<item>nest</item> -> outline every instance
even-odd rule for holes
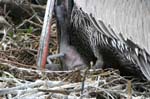
[[[82,70],[66,71],[52,71],[42,70],[44,71],[39,70],[20,67],[19,68],[15,66],[6,64],[0,65],[4,67],[6,67],[1,69],[0,74],[1,75],[0,80],[1,87],[0,91],[0,95],[1,95],[6,98],[7,97],[11,97],[17,99],[33,99],[37,98],[42,99],[62,99],[66,98],[70,99],[74,98],[76,99],[81,98],[85,99],[87,98],[110,99],[117,99],[136,98],[140,99],[143,97],[148,99],[150,90],[150,83],[148,82],[141,82],[137,79],[133,78],[131,80],[125,79],[128,77],[123,77],[119,75],[119,71],[118,70],[110,69],[100,70],[102,69],[92,70],[87,69],[80,71]]]

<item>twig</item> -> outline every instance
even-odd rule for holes
[[[129,79],[127,88],[128,90],[128,99],[132,99],[132,90],[131,85],[131,81]]]
[[[20,86],[9,88],[4,88],[0,89],[0,95],[11,94],[17,94],[17,90],[22,90],[27,88],[31,88],[36,86],[40,86],[44,83],[42,82],[34,82],[36,83],[26,84]]]
[[[49,89],[37,89],[40,91],[45,92],[58,93],[66,95],[69,95],[69,91],[61,89],[56,90],[55,88],[55,90]]]
[[[30,20],[26,20],[26,22],[28,22],[32,24],[41,28],[42,28],[42,25],[41,25]]]
[[[19,80],[19,84],[21,84],[21,82],[28,82],[28,81],[15,78],[16,79],[12,78],[0,77],[0,81],[7,82],[11,82],[12,83],[13,82],[18,82]],[[17,81],[16,81],[16,80],[17,80]]]
[[[43,22],[37,14],[36,14],[35,18],[36,16],[36,19],[41,23],[39,24],[43,24]],[[33,6],[31,6],[31,9],[33,13],[37,13],[36,12],[33,8]]]
[[[8,88],[1,88],[0,91],[0,95],[11,94],[17,94],[17,90],[23,90],[29,88],[37,87],[38,85],[38,87],[46,84],[44,83],[46,83],[50,86],[54,86],[60,84],[62,84],[62,82],[58,81],[42,81],[38,80],[35,82],[27,84],[28,83],[26,83],[16,87]]]
[[[87,73],[89,69],[90,68],[87,68],[84,73],[83,79],[81,87],[81,95],[80,99],[82,99],[83,95],[84,87],[85,82]]]
[[[3,62],[16,65],[20,67],[26,67],[30,68],[28,67],[32,68],[36,68],[36,66],[31,65],[27,65],[23,64],[13,61],[7,60],[0,58],[0,61]]]
[[[33,19],[36,15],[36,13],[29,18],[24,20],[21,24],[16,27],[16,29],[18,29],[22,26],[28,21]]]

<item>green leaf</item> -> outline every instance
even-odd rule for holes
[[[27,33],[30,33],[30,35],[33,31],[33,27],[30,26],[28,30],[27,29]]]
[[[9,37],[13,38],[14,33],[13,32],[9,32],[9,35],[8,33]]]

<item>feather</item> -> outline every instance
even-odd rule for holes
[[[133,72],[134,70],[136,75],[140,74],[142,79],[145,79],[150,80],[150,56],[148,52],[140,47],[140,46],[128,38],[126,41],[122,32],[121,35],[117,35],[117,34],[111,25],[111,24],[108,25],[103,22],[103,20],[100,20],[96,21],[97,19],[90,14],[86,13],[83,9],[81,10],[80,6],[76,7],[78,5],[74,5],[74,9],[73,7],[71,21],[73,25],[73,28],[75,28],[75,31],[79,30],[83,30],[77,32],[81,32],[82,35],[82,33],[87,36],[83,38],[85,39],[81,41],[83,41],[83,42],[88,40],[90,42],[89,47],[91,47],[92,51],[94,54],[97,47],[99,51],[99,53],[104,54],[102,53],[106,51],[105,50],[109,52],[109,51],[120,61],[122,65],[123,63],[122,67],[119,67],[120,69],[123,68],[127,69],[132,72]],[[75,35],[80,35],[78,34],[77,34]],[[79,23],[81,24],[78,24]],[[80,39],[80,36],[79,37]],[[97,54],[97,51],[96,52]]]

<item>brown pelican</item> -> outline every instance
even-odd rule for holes
[[[96,61],[93,68],[116,68],[120,70],[121,74],[126,75],[133,75],[142,79],[150,80],[150,46],[149,42],[150,32],[150,0],[65,0],[62,2],[58,0],[55,6],[55,10],[57,18],[60,36],[60,52],[66,56],[62,60],[68,69],[74,69],[74,67],[79,66],[83,67],[88,64],[92,61]]]

